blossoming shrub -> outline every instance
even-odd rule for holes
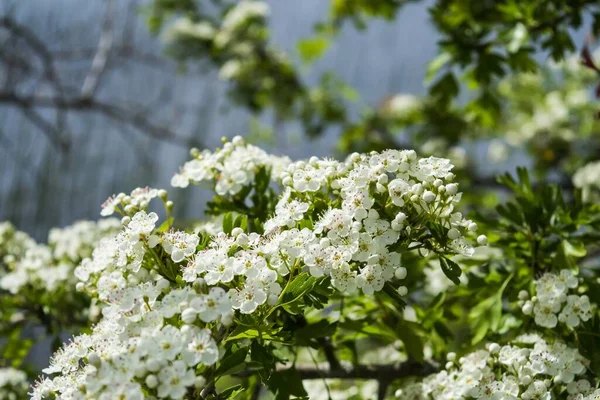
[[[324,318],[308,324],[304,316],[311,310],[321,310],[333,300],[360,293],[378,298],[401,309],[408,291],[403,282],[411,272],[401,262],[402,254],[436,254],[447,276],[457,281],[461,269],[448,257],[454,254],[472,255],[473,249],[466,237],[478,228],[454,209],[460,198],[448,160],[431,157],[420,160],[414,151],[393,150],[365,155],[354,154],[343,162],[317,158],[295,163],[272,157],[237,138],[214,153],[193,151],[194,157],[172,181],[177,186],[206,182],[213,186],[217,195],[210,208],[214,214],[224,213],[222,231],[215,235],[197,234],[174,229],[170,211],[172,206],[164,190],[137,189],[129,195],[118,195],[104,204],[103,213],[121,212],[123,228],[116,236],[102,239],[91,255],[75,269],[79,289],[97,298],[103,306],[102,318],[89,334],[78,335],[54,355],[45,373],[53,375],[38,382],[33,393],[36,399],[44,396],[110,398],[119,396],[173,398],[203,396],[210,392],[224,398],[256,386],[254,381],[242,377],[242,385],[228,389],[215,386],[226,377],[254,371],[277,397],[304,396],[303,386],[283,384],[299,374],[292,363],[295,343],[310,344],[335,328]],[[157,213],[147,211],[148,203],[155,196],[164,202],[166,219],[160,224]],[[271,201],[275,190],[270,181],[278,182],[279,194]],[[484,244],[485,235],[477,239]]]
[[[596,399],[600,394],[600,390],[594,390],[590,382],[587,368],[588,360],[581,356],[577,349],[571,348],[559,341],[550,344],[537,334],[519,336],[509,344],[501,346],[496,343],[489,344],[486,350],[479,350],[459,358],[453,353],[448,353],[446,367],[442,372],[426,377],[422,382],[414,383],[396,392],[396,397],[414,399],[468,399],[472,398],[495,399],[545,399],[558,398],[581,399]]]
[[[35,377],[35,370],[24,360],[34,345],[36,340],[51,339],[55,351],[61,344],[60,335],[65,332],[75,333],[88,328],[91,322],[97,319],[98,310],[90,301],[90,297],[76,290],[77,279],[74,274],[75,267],[86,257],[90,256],[94,247],[102,237],[114,235],[120,226],[118,219],[105,219],[98,222],[79,221],[68,227],[54,229],[49,233],[48,244],[40,244],[8,222],[0,223],[0,399],[24,399],[28,390],[28,379]],[[44,328],[41,332],[36,327]]]
[[[582,202],[578,191],[568,202],[554,185],[531,186],[526,171],[518,170],[518,181],[508,175],[500,179],[514,194],[490,216],[474,214],[488,236],[477,233],[479,225],[459,212],[461,196],[449,160],[433,157],[419,158],[413,150],[390,150],[349,156],[345,161],[313,158],[296,162],[269,154],[237,137],[214,152],[191,150],[192,157],[171,180],[174,186],[204,185],[216,193],[207,207],[209,222],[190,226],[175,220],[167,191],[144,187],[110,197],[102,206],[102,215],[121,214],[120,224],[109,219],[96,225],[83,223],[50,234],[49,246],[39,245],[12,228],[3,230],[3,287],[17,294],[45,283],[39,292],[56,293],[56,287],[85,300],[76,307],[98,309],[100,313],[84,312],[78,324],[89,327],[57,350],[30,393],[33,398],[171,398],[256,398],[271,392],[277,399],[302,398],[511,399],[595,399],[600,357],[598,338],[598,284],[594,268],[577,268],[598,237],[598,205]],[[40,275],[67,262],[66,272],[41,281]],[[150,211],[152,201],[162,203],[164,211]],[[59,325],[63,329],[77,332],[72,326]]]

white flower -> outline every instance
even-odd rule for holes
[[[199,243],[199,237],[194,234],[189,234],[178,231],[171,231],[164,234],[162,242],[163,247],[167,253],[171,255],[172,260],[177,263],[182,261],[184,258],[192,256],[194,254]]]
[[[192,386],[195,379],[195,374],[192,369],[188,369],[183,361],[176,360],[169,366],[162,368],[158,374],[158,376],[160,383],[157,389],[158,396],[163,398],[180,399],[184,397],[187,391],[187,387]]]
[[[190,307],[195,310],[202,321],[207,322],[218,320],[223,316],[232,312],[232,305],[229,297],[226,291],[219,287],[212,287],[207,295],[196,297],[190,302]]]
[[[183,356],[189,366],[193,366],[199,363],[206,365],[213,365],[219,360],[219,353],[217,345],[212,336],[210,330],[206,329],[202,329],[197,334],[193,336],[191,340],[187,345],[188,352]]]
[[[233,308],[238,309],[244,314],[249,314],[254,312],[258,306],[264,304],[267,299],[267,293],[258,284],[248,283],[239,291],[234,289],[230,290],[229,294],[233,304]]]

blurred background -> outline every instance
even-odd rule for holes
[[[32,1],[4,0],[0,10],[0,220],[8,220],[40,241],[45,238],[50,227],[67,225],[78,219],[98,219],[101,204],[109,195],[141,186],[168,188],[171,177],[187,158],[190,145],[213,147],[218,145],[221,137],[248,133],[252,117],[244,109],[232,107],[226,96],[227,84],[218,79],[218,71],[210,65],[199,65],[182,72],[176,63],[164,54],[161,38],[151,35],[139,13],[140,0],[117,1],[107,10],[109,2],[101,0],[80,1],[76,0]],[[326,55],[311,68],[303,71],[308,82],[316,80],[325,70],[334,70],[360,94],[362,100],[375,106],[388,96],[398,92],[424,93],[423,81],[426,63],[436,54],[436,33],[428,23],[427,2],[405,6],[395,22],[373,21],[367,31],[359,32],[351,26],[345,27]],[[297,41],[311,33],[313,23],[328,12],[328,3],[321,0],[284,1],[270,0],[272,40],[276,46],[292,55]],[[289,154],[293,159],[316,155],[332,155],[335,149],[336,132],[328,132],[317,140],[307,140],[296,126],[285,126],[285,139],[267,147],[273,152]],[[204,197],[201,189],[185,190],[171,189],[179,216],[196,218],[202,215]],[[94,59],[99,53],[102,72],[93,83]],[[261,119],[264,124],[271,124],[268,114]],[[86,94],[93,84],[93,93]]]

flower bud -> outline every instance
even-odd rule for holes
[[[518,294],[518,298],[521,300],[527,300],[529,297],[529,293],[527,291],[523,290],[521,290]]]
[[[194,386],[196,389],[200,389],[204,387],[206,383],[206,379],[202,376],[198,375],[200,376],[196,376],[194,382]]]
[[[148,375],[145,380],[146,385],[151,389],[156,388],[158,384],[158,380],[156,376],[151,374],[152,375]]]
[[[192,308],[188,308],[184,309],[181,315],[181,320],[187,324],[191,324],[196,320],[197,316],[197,315],[196,311]]]
[[[163,292],[170,287],[170,285],[169,281],[161,277],[156,283],[156,287],[162,292]]]
[[[157,372],[161,367],[161,363],[157,360],[153,358],[149,358],[146,362],[146,366],[147,370],[153,372]]]
[[[497,354],[500,350],[500,345],[496,343],[491,343],[488,348],[489,352],[493,354]]]
[[[447,235],[450,240],[454,240],[459,238],[461,237],[461,233],[455,228],[450,228]]]
[[[147,371],[145,366],[143,363],[139,363],[134,369],[134,373],[135,377],[139,378],[143,378],[146,375]]]
[[[407,274],[407,269],[404,267],[398,267],[395,271],[395,277],[398,279],[402,279],[406,278]]]
[[[450,195],[454,195],[458,192],[458,188],[457,184],[453,183],[451,183],[446,185],[446,193],[448,193]]]
[[[273,306],[277,304],[279,299],[278,300],[278,296],[274,295],[270,295],[267,300],[267,302],[269,306]]]
[[[397,291],[400,296],[404,296],[407,295],[408,291],[407,287],[405,286],[400,286],[397,290]]]
[[[486,236],[485,235],[481,235],[477,238],[477,242],[480,246],[484,246],[488,244],[488,240]]]
[[[221,318],[221,322],[225,327],[230,326],[233,322],[233,314],[231,313],[227,314],[224,314]]]
[[[425,191],[422,196],[423,200],[428,203],[430,203],[434,201],[436,197],[436,194],[430,191]]]

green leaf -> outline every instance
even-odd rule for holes
[[[233,228],[233,213],[229,212],[223,215],[223,232],[229,235],[232,232]]]
[[[430,89],[430,94],[435,98],[444,103],[448,102],[453,98],[457,96],[459,92],[459,86],[458,82],[456,78],[452,72],[446,72]]]
[[[240,384],[233,386],[224,390],[220,393],[218,394],[217,398],[220,400],[232,400],[236,398],[238,394],[244,392],[245,388]]]
[[[276,396],[276,400],[287,400],[293,397],[308,398],[308,395],[302,384],[302,378],[294,366],[287,369],[275,372],[267,383],[269,388]]]
[[[302,304],[302,297],[310,292],[317,282],[317,278],[313,277],[308,272],[303,272],[294,278],[292,282],[287,285],[280,305],[287,311],[293,314],[298,314],[303,311]]]
[[[173,217],[170,217],[162,223],[156,230],[157,234],[158,233],[166,232],[169,228],[170,229],[173,223],[174,219]]]
[[[337,323],[330,323],[325,318],[315,323],[309,324],[295,331],[295,335],[299,340],[299,344],[300,342],[307,343],[311,339],[326,337],[332,336],[335,332],[337,328]]]
[[[410,357],[420,363],[424,361],[424,344],[419,334],[417,333],[420,329],[419,324],[412,322],[403,320],[398,325],[396,329],[398,336],[405,346],[405,349]]]
[[[475,344],[484,339],[488,331],[497,332],[502,328],[501,324],[502,320],[502,295],[508,284],[513,279],[513,274],[510,274],[504,281],[500,288],[491,296],[485,299],[471,309],[468,316],[473,334],[474,334],[471,343]]]
[[[383,289],[383,292],[392,299],[395,304],[399,306],[403,309],[406,305],[406,303],[395,287],[389,282],[385,282]]]
[[[235,220],[233,224],[234,229],[235,228],[238,227],[242,229],[242,230],[246,232],[247,231],[248,223],[248,219],[247,215],[239,215]]]
[[[429,84],[438,73],[440,69],[449,63],[452,59],[452,55],[447,52],[442,52],[428,64],[427,70],[425,78],[425,84]]]
[[[226,352],[215,371],[215,376],[220,376],[227,375],[230,371],[244,363],[247,353],[248,355],[249,347],[245,346],[240,348],[235,351],[231,348]]]
[[[315,61],[321,57],[325,52],[329,46],[329,41],[327,38],[318,36],[318,37],[301,40],[297,44],[297,48],[301,58],[306,63],[311,63]]]
[[[460,278],[462,271],[460,267],[453,261],[446,258],[447,257],[440,256],[439,259],[442,270],[447,277],[456,285],[460,284]]]
[[[225,340],[225,342],[229,342],[237,340],[246,339],[262,338],[266,340],[279,340],[277,334],[283,329],[280,327],[272,329],[268,328],[259,331],[258,329],[252,328],[245,326],[238,326]]]

